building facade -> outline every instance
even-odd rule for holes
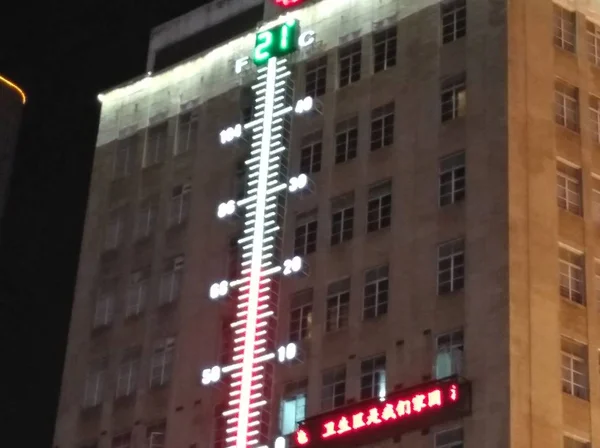
[[[267,1],[215,2],[153,31],[148,60],[148,75],[101,94],[102,110],[55,436],[56,448],[147,448],[282,446],[518,447],[600,447],[599,367],[600,313],[600,156],[600,8],[593,0],[304,0],[286,6]],[[250,25],[235,38],[217,28],[243,13]],[[187,52],[208,36],[223,42],[194,56]],[[302,173],[309,179],[304,190],[298,191]],[[291,342],[298,353],[285,352]],[[175,64],[162,70],[159,61]],[[259,8],[263,20],[253,22]]]
[[[25,94],[22,89],[9,79],[0,75],[0,226],[2,219],[3,213],[8,197],[8,192],[11,175],[14,156],[23,106],[26,100]]]

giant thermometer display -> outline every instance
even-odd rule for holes
[[[222,145],[247,137],[249,145],[249,155],[246,161],[247,175],[246,196],[240,200],[230,200],[218,205],[217,216],[223,219],[244,208],[244,229],[242,238],[238,241],[242,255],[240,278],[220,281],[211,286],[209,294],[213,300],[229,296],[234,300],[232,290],[236,290],[236,318],[232,325],[233,333],[233,354],[230,365],[203,369],[201,382],[206,385],[219,381],[223,374],[231,375],[228,406],[223,415],[226,420],[226,448],[243,448],[265,444],[265,437],[268,433],[270,392],[272,380],[269,365],[276,357],[281,362],[296,358],[296,347],[293,343],[274,349],[269,343],[275,329],[275,309],[277,294],[274,277],[278,275],[289,275],[303,270],[303,261],[297,256],[281,262],[278,256],[285,197],[287,191],[295,192],[307,187],[310,181],[304,173],[288,180],[286,162],[288,149],[289,115],[294,112],[301,113],[310,111],[314,106],[312,98],[303,98],[294,104],[291,74],[285,56],[298,48],[299,26],[297,20],[291,20],[257,34],[253,60],[257,67],[257,78],[253,88],[255,95],[252,122],[230,126],[219,134]]]

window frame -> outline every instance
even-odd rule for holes
[[[465,36],[467,32],[467,17],[466,0],[446,0],[440,3],[441,10],[440,11],[441,35],[442,45],[448,44],[457,40]]]
[[[327,88],[327,67],[328,61],[326,55],[314,59],[306,62],[305,77],[305,95],[313,98],[317,98],[326,94]]]
[[[189,216],[191,205],[191,184],[187,183],[175,185],[171,191],[169,213],[169,226],[172,227],[183,224]]]
[[[575,11],[571,11],[560,6],[555,3],[553,5],[553,24],[554,34],[553,32],[554,45],[568,52],[575,53],[577,49],[577,15]]]
[[[198,140],[199,130],[199,125],[198,112],[191,110],[180,114],[177,121],[177,141],[174,147],[174,154],[175,156],[190,152],[191,150],[196,144]]]
[[[328,285],[327,296],[325,301],[326,309],[325,333],[331,333],[336,332],[347,328],[349,324],[349,317],[351,282],[350,276],[333,282]]]
[[[559,293],[562,298],[571,302],[584,306],[586,306],[586,300],[585,287],[586,283],[585,272],[585,254],[575,249],[559,244]]]
[[[555,123],[578,134],[580,130],[579,92],[579,88],[570,84],[562,79],[557,78],[555,81],[555,90],[554,94],[555,102]]]
[[[464,150],[444,157],[439,160],[438,187],[438,206],[441,208],[452,205],[465,200],[466,194],[466,155]]]
[[[150,359],[149,387],[152,389],[166,385],[171,381],[172,369],[174,361],[175,339],[171,337],[162,340],[154,344],[153,350]],[[155,375],[155,371],[158,371],[158,375]]]
[[[393,145],[395,136],[395,102],[391,101],[372,110],[371,117],[370,151],[373,152]]]
[[[465,242],[464,238],[457,238],[452,240],[441,243],[437,246],[437,292],[438,296],[454,293],[463,289],[465,284],[466,254]],[[445,272],[450,274],[449,280],[445,281],[441,279]],[[450,262],[449,267],[445,268],[441,265],[446,261]],[[450,284],[448,289],[442,287],[443,284]],[[452,250],[444,255],[445,250]]]
[[[307,256],[317,251],[318,245],[318,210],[314,209],[303,213],[296,214],[296,224],[294,228],[294,247],[293,254],[299,256]]]
[[[182,294],[183,280],[183,273],[185,266],[185,257],[182,255],[177,255],[166,260],[163,271],[160,278],[159,293],[159,298],[158,300],[159,306],[170,304],[179,300]],[[165,295],[165,287],[168,281],[168,295]]]
[[[336,124],[335,133],[335,165],[343,164],[355,159],[358,153],[358,142],[359,136],[358,117],[354,115],[353,117],[340,121]]]
[[[397,29],[396,24],[392,26],[377,32],[373,33],[373,73],[377,73],[395,67],[397,63]]]
[[[362,62],[362,40],[360,39],[342,46],[338,50],[338,87],[342,88],[355,83],[361,80]]]
[[[558,159],[557,164],[557,206],[562,209],[578,216],[582,216],[582,201],[581,170]]]
[[[589,400],[589,375],[588,352],[588,346],[575,340],[562,336],[561,339],[561,380],[562,392],[584,400]],[[579,381],[574,378],[579,375]],[[564,374],[568,374],[566,378]],[[578,364],[580,369],[578,371]]]
[[[440,100],[441,114],[441,122],[444,123],[450,122],[456,119],[466,116],[467,100],[467,82],[465,72],[457,75],[449,77],[443,80],[441,84]]]
[[[325,370],[322,372],[321,379],[321,411],[326,411],[338,408],[344,405],[346,401],[346,392],[347,370],[345,365],[340,365]]]
[[[363,289],[363,300],[362,319],[365,320],[375,319],[384,316],[388,314],[390,288],[389,281],[389,264],[385,264],[366,270],[364,275],[365,281]],[[369,294],[368,289],[374,285],[374,292]],[[366,305],[372,296],[373,301],[372,305]]]
[[[360,400],[365,400],[377,397],[381,397],[381,390],[376,390],[383,388],[384,395],[386,392],[386,354],[382,353],[361,360],[360,367],[359,394]]]
[[[392,181],[389,179],[375,183],[368,188],[368,191],[366,230],[368,234],[391,228],[393,210]]]

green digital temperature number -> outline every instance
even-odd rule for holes
[[[264,65],[271,57],[278,56],[284,56],[297,50],[298,32],[299,28],[297,19],[282,24],[268,30],[259,32],[256,36],[256,41],[253,56],[254,63],[258,66]]]

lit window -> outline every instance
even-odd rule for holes
[[[93,325],[94,329],[102,328],[111,325],[114,315],[114,311],[116,291],[116,280],[105,280],[101,286],[97,299],[96,298],[93,319]]]
[[[391,181],[383,181],[369,188],[367,208],[367,232],[369,233],[377,231],[385,228],[389,228],[391,224],[392,208],[392,202]]]
[[[190,184],[175,186],[172,190],[170,204],[169,225],[172,226],[182,224],[187,218],[190,210],[191,188]]]
[[[181,154],[189,151],[196,146],[198,139],[198,115],[194,112],[187,112],[179,116],[177,141],[177,145],[175,147],[175,155]]]
[[[321,409],[324,411],[336,408],[345,405],[346,379],[346,370],[345,366],[339,366],[325,371],[322,376],[321,403]]]
[[[576,44],[576,13],[563,8],[555,4],[553,13],[554,19],[554,44],[566,51],[575,52]]]
[[[325,56],[313,61],[307,62],[306,66],[305,89],[305,95],[314,98],[316,98],[324,95],[326,91],[327,73],[327,57]]]
[[[578,438],[574,436],[570,436],[564,435],[563,438],[563,448],[591,448],[591,443],[588,441]]]
[[[456,375],[460,375],[462,371],[463,356],[464,350],[464,344],[463,329],[452,332],[443,334],[436,337],[436,351],[434,365],[434,378],[441,379]]]
[[[148,443],[148,448],[165,448],[166,430],[166,423],[160,423],[147,427],[146,431],[146,435]]]
[[[131,433],[124,433],[126,434],[121,434],[113,437],[111,445],[111,448],[130,448],[131,444]]]
[[[326,301],[326,332],[331,332],[345,328],[348,326],[350,292],[350,278],[347,278],[333,283],[328,286],[328,293]]]
[[[396,64],[397,40],[397,30],[395,26],[379,32],[378,32],[373,35],[373,52],[374,56],[373,60],[374,66],[374,73],[375,73],[394,67]]]
[[[389,266],[385,265],[366,271],[365,278],[363,312],[363,319],[370,319],[387,314],[388,308],[389,284]]]
[[[578,132],[579,130],[579,111],[578,88],[570,85],[562,81],[558,80],[555,83],[555,119],[556,123],[573,131]]]
[[[158,387],[167,384],[170,380],[173,361],[174,349],[174,338],[166,338],[155,345],[150,362],[150,387]]]
[[[144,157],[144,166],[146,167],[163,162],[165,156],[167,143],[167,124],[165,123],[148,129],[147,136],[146,147]]]
[[[133,136],[126,139],[117,141],[117,145],[115,149],[113,160],[112,175],[113,173],[113,180],[131,175],[135,161],[136,136]]]
[[[441,119],[443,123],[466,115],[466,79],[464,74],[462,74],[457,76],[451,77],[442,82],[441,91]]]
[[[591,64],[596,66],[600,66],[600,26],[592,22],[587,21],[586,28],[587,26],[587,34],[588,48],[589,60]]]
[[[564,298],[579,304],[585,304],[585,287],[584,264],[584,255],[560,246],[559,251],[560,289],[560,295]]]
[[[361,77],[361,40],[347,45],[339,49],[339,88],[343,87],[353,83],[359,81]]]
[[[570,339],[563,337],[561,341],[562,373],[562,388],[563,392],[577,397],[583,399],[588,399],[588,374],[587,351],[587,346]]]
[[[370,147],[371,151],[392,145],[394,140],[394,121],[395,103],[392,102],[377,108],[372,111],[371,118],[371,142]]]
[[[331,231],[330,244],[333,246],[352,239],[353,235],[354,211],[354,193],[350,193],[333,199],[331,202],[332,215],[331,220]]]
[[[147,301],[147,297],[149,289],[150,273],[149,267],[141,270],[131,273],[128,287],[126,300],[125,315],[127,318],[140,315]]]
[[[98,406],[102,403],[107,369],[107,358],[101,358],[91,363],[88,369],[85,380],[83,400],[82,404],[84,408],[90,408]]]
[[[294,432],[298,427],[298,423],[304,420],[306,416],[306,399],[308,380],[304,380],[287,383],[284,388],[283,396],[280,407],[280,429],[281,435],[288,435]]]
[[[600,143],[600,98],[592,95],[589,99],[590,125],[592,133],[593,141],[596,143]]]
[[[352,118],[348,119],[341,122],[336,125],[336,132],[335,163],[338,164],[346,162],[356,158],[357,153],[358,135],[358,120],[357,116]]]
[[[125,207],[121,207],[113,210],[109,213],[104,238],[104,250],[114,250],[121,244],[122,240],[125,217]]]
[[[305,339],[310,338],[311,332],[313,311],[312,304],[307,304],[293,308],[290,313],[290,325],[289,338],[290,342],[298,342]]]
[[[441,3],[442,40],[444,44],[452,42],[465,36],[466,32],[466,0],[446,0]]]
[[[135,235],[137,239],[142,239],[151,236],[156,226],[158,210],[158,199],[153,197],[154,198],[148,198],[142,201],[137,213]]]
[[[380,355],[368,359],[362,360],[360,366],[360,399],[362,400],[376,397],[383,398],[386,396],[386,355]]]
[[[322,154],[322,131],[318,131],[305,136],[302,138],[300,154],[300,173],[309,174],[317,173],[321,170]]]
[[[141,348],[139,347],[134,347],[126,350],[118,367],[117,375],[116,394],[117,398],[127,397],[133,395],[137,389],[138,376],[140,364]]]
[[[572,213],[577,215],[581,215],[581,195],[580,170],[562,163],[557,163],[557,201],[559,207]]]
[[[439,206],[442,207],[456,203],[460,201],[464,200],[466,191],[465,184],[466,177],[465,154],[463,151],[440,159],[439,170]]]
[[[434,446],[436,448],[463,448],[463,428],[461,427],[459,428],[455,428],[435,433],[434,438],[435,441]]]
[[[437,277],[438,295],[446,294],[463,289],[464,283],[465,255],[463,238],[444,243],[438,246],[438,270]]]
[[[179,298],[181,292],[181,288],[184,264],[184,256],[177,256],[167,261],[160,282],[159,304],[162,305],[174,302]]]

